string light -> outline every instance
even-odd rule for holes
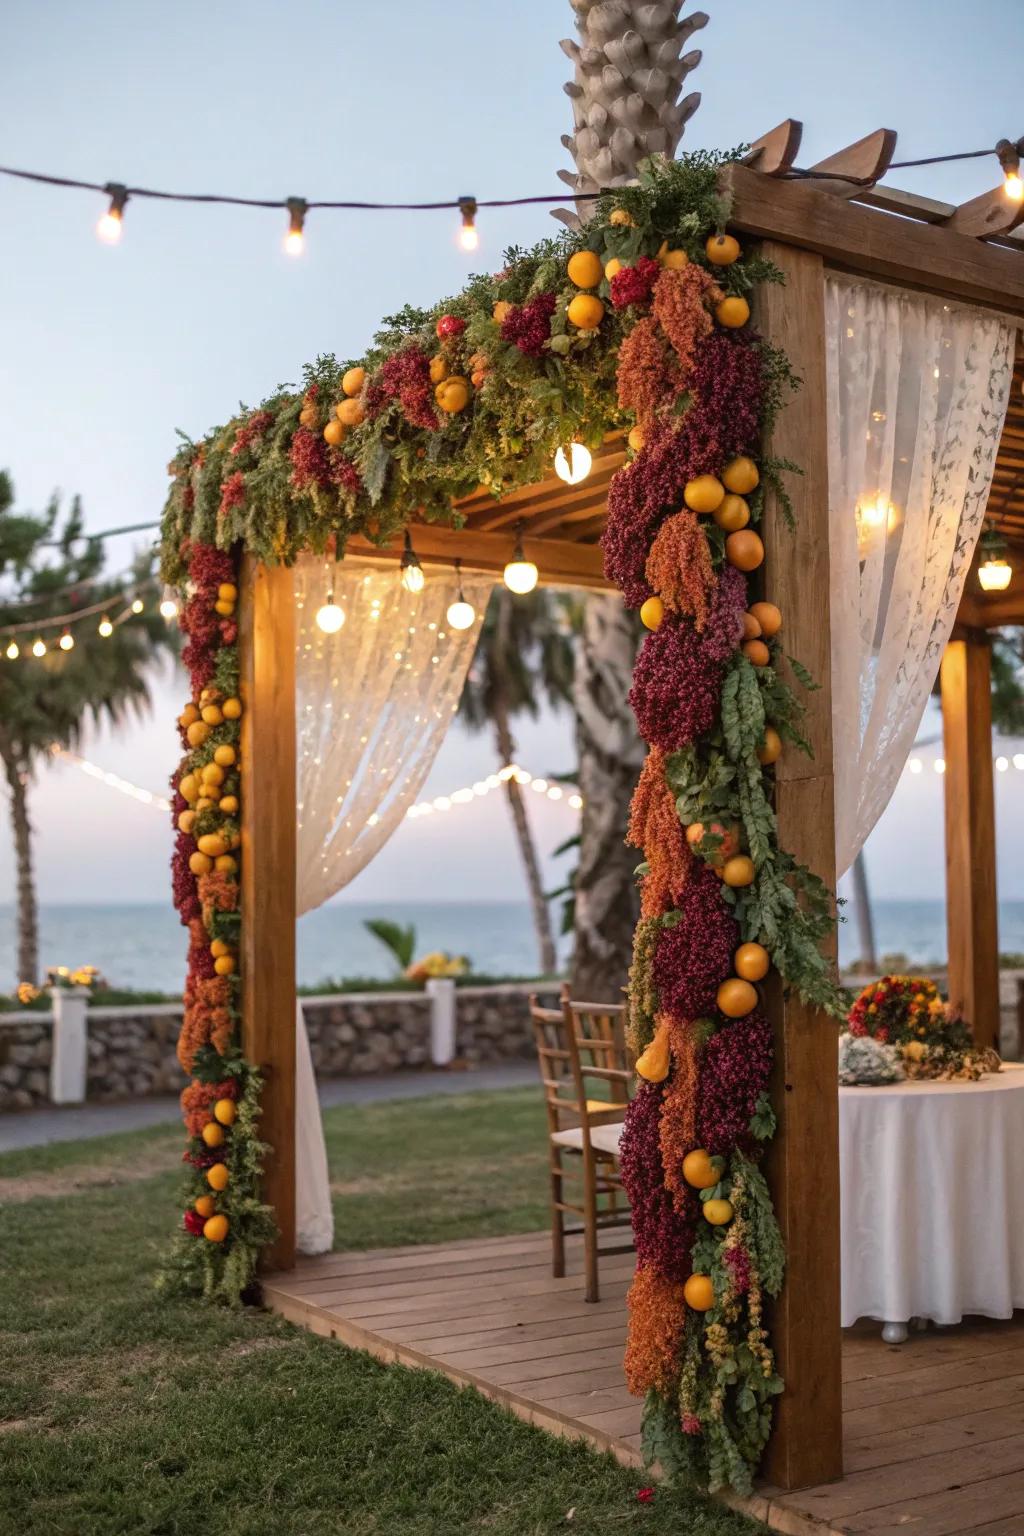
[[[497,773],[473,784],[410,806],[405,814],[407,819],[418,819],[436,812],[445,813],[456,805],[472,803],[474,799],[483,798],[512,778],[519,784],[528,784],[554,802],[564,802],[567,807],[575,811],[582,809],[584,799],[577,791],[566,796],[563,787],[531,774],[516,764],[507,764]]]
[[[326,634],[335,634],[339,632],[345,623],[346,616],[344,611],[335,601],[333,591],[329,589],[327,595],[325,603],[317,610],[316,617],[317,626]]]
[[[569,447],[568,456],[564,447],[559,447],[555,455],[554,466],[557,476],[570,485],[580,484],[589,474],[592,466],[592,456],[590,451],[583,443],[573,442]]]
[[[74,638],[69,629],[65,629],[61,635],[59,642],[59,647],[63,652],[68,652],[74,648],[75,642]]]
[[[1011,201],[1018,202],[1024,201],[1024,181],[1020,173],[1020,155],[1024,144],[1024,140],[1020,140],[1015,143],[1003,138],[996,146],[996,151],[1004,176],[1004,192]]]
[[[136,597],[133,601],[130,606],[132,613],[137,615],[143,613],[145,604],[141,598]]]
[[[305,244],[304,233],[304,226],[308,205],[304,199],[292,197],[287,199],[285,205],[289,214],[289,228],[284,241],[284,249],[289,255],[296,257],[303,254]]]
[[[20,653],[20,649],[16,641],[12,639],[6,648],[6,657],[11,660],[17,659]]]
[[[112,635],[114,626],[107,615],[104,615],[101,620],[98,626],[98,632],[100,636],[106,638]]]
[[[110,195],[109,209],[99,219],[96,228],[97,237],[104,243],[112,245],[118,243],[121,239],[124,209],[129,196],[128,189],[121,183],[109,183],[102,189]]]
[[[470,196],[461,196],[458,200],[458,204],[461,215],[461,227],[459,233],[459,242],[463,250],[470,252],[475,251],[479,244],[479,237],[475,222],[478,206],[475,198]]]
[[[46,654],[46,646],[41,637],[37,638],[32,647],[32,653],[35,657],[39,658]]]
[[[506,565],[503,574],[503,581],[508,590],[518,595],[526,595],[536,587],[538,580],[538,568],[533,562],[526,559],[523,548],[521,525],[517,527],[512,558]]]
[[[446,617],[448,623],[452,629],[459,631],[470,629],[476,618],[476,612],[473,606],[465,598],[463,590],[461,575],[461,559],[456,558],[454,562],[455,570],[458,583],[458,595],[455,601],[448,607]]]
[[[425,576],[420,561],[413,548],[410,532],[407,528],[405,532],[404,550],[401,561],[401,581],[404,588],[409,592],[415,594],[423,590],[425,583]]]
[[[159,606],[159,612],[165,620],[170,621],[178,616],[178,603],[173,591],[169,586],[165,586]]]
[[[68,763],[87,775],[132,798],[165,813],[171,810],[170,800],[143,788],[62,747],[57,743],[53,743],[49,749],[51,755],[55,758]]]

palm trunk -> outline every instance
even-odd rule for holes
[[[873,920],[864,854],[862,849],[857,854],[852,867],[853,892],[859,944],[859,968],[869,974],[877,974],[878,964]]]
[[[17,759],[13,746],[5,732],[0,731],[0,752],[11,796],[11,818],[15,845],[17,876],[18,980],[35,984],[38,972],[38,915],[32,863],[31,832],[27,801],[27,772]]]
[[[552,934],[549,908],[544,892],[539,864],[521,787],[513,777],[505,781],[506,796],[514,825],[526,876],[542,974],[553,975],[557,968],[557,954]],[[505,701],[499,696],[493,700],[493,717],[497,751],[502,766],[514,762],[515,748]]]
[[[645,753],[627,698],[639,639],[636,623],[617,596],[588,594],[576,664],[574,690],[579,785],[583,800],[579,865],[575,883],[575,942],[571,983],[574,996],[596,1002],[620,1002],[631,962],[633,932],[640,910],[634,871],[640,855],[625,844],[629,804]]]

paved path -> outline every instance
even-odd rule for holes
[[[120,1103],[102,1103],[44,1109],[0,1115],[0,1152],[64,1141],[98,1137],[177,1121],[180,1112],[177,1100],[168,1096]],[[324,1107],[529,1086],[540,1086],[535,1064],[517,1063],[466,1071],[435,1070],[327,1080],[319,1085],[319,1098]]]

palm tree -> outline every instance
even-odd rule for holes
[[[4,650],[14,641],[20,651],[16,658],[0,659],[0,759],[8,785],[17,874],[17,960],[19,981],[35,983],[38,971],[38,916],[32,857],[32,830],[27,803],[34,768],[49,757],[53,746],[76,746],[87,717],[120,723],[132,709],[141,713],[150,702],[145,673],[157,649],[171,640],[167,624],[156,615],[151,597],[146,612],[134,614],[122,599],[125,585],[103,580],[103,542],[84,538],[78,498],[63,516],[56,496],[43,514],[14,514],[14,491],[9,475],[0,471],[0,578],[5,588],[0,600],[0,630],[32,620],[44,621],[110,600],[114,627],[109,637],[101,638],[89,620],[71,629],[77,643],[67,651],[56,645],[57,631],[48,629],[46,654],[38,658],[29,652],[36,637],[31,628],[3,636]],[[130,581],[133,592],[153,583],[148,555],[138,562]]]
[[[570,625],[559,602],[541,588],[526,596],[515,596],[499,585],[491,596],[472,665],[460,701],[460,714],[472,730],[492,727],[499,764],[505,766],[516,760],[511,720],[518,714],[537,716],[542,695],[555,709],[570,702],[574,660]],[[551,975],[558,965],[550,915],[521,786],[511,777],[505,781],[505,791],[523,861],[543,974]]]

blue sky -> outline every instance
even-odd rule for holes
[[[560,134],[571,127],[560,38],[573,32],[568,0],[451,0],[445,5],[249,1],[217,5],[6,0],[0,78],[0,128],[5,163],[87,179],[249,195],[421,200],[464,194],[510,197],[559,191]],[[454,241],[452,214],[311,214],[307,256],[292,261],[281,252],[281,213],[133,202],[118,249],[102,247],[92,233],[102,202],[92,194],[1,181],[0,186],[0,462],[13,472],[22,506],[40,505],[54,487],[82,493],[91,530],[158,518],[177,427],[196,435],[300,372],[318,353],[358,354],[382,314],[457,290],[469,269]],[[977,0],[968,13],[950,0],[760,2],[705,0],[712,21],[699,40],[706,57],[691,82],[705,94],[685,144],[727,148],[793,115],[805,121],[805,164],[882,125],[900,130],[898,158],[975,148],[1018,133],[1005,59],[1018,45],[1019,5],[1012,0]],[[33,796],[40,889],[45,900],[165,899],[168,834],[161,817],[68,769],[46,769]],[[500,803],[495,799],[407,826],[348,893],[354,897],[417,896],[514,894],[520,871]],[[880,895],[930,895],[941,887],[940,780],[931,772],[902,786],[870,848],[874,884]],[[183,697],[180,680],[158,680],[149,717],[116,735],[92,733],[87,755],[140,784],[160,790],[175,757],[171,723]],[[482,216],[480,261],[496,264],[505,244],[528,244],[551,228],[547,211],[530,207]],[[429,784],[439,794],[492,770],[490,743],[451,732]],[[519,758],[536,773],[562,770],[572,762],[570,722],[546,719],[522,728]],[[959,201],[993,184],[993,165],[978,162],[898,175],[903,186]],[[999,816],[1004,845],[1021,833],[1024,773],[999,775]],[[553,847],[569,831],[565,806],[535,806],[540,846]],[[13,888],[9,841],[0,832],[0,902]],[[1004,894],[1024,895],[1024,880],[1004,862]],[[112,546],[114,565],[126,565],[132,541]]]

